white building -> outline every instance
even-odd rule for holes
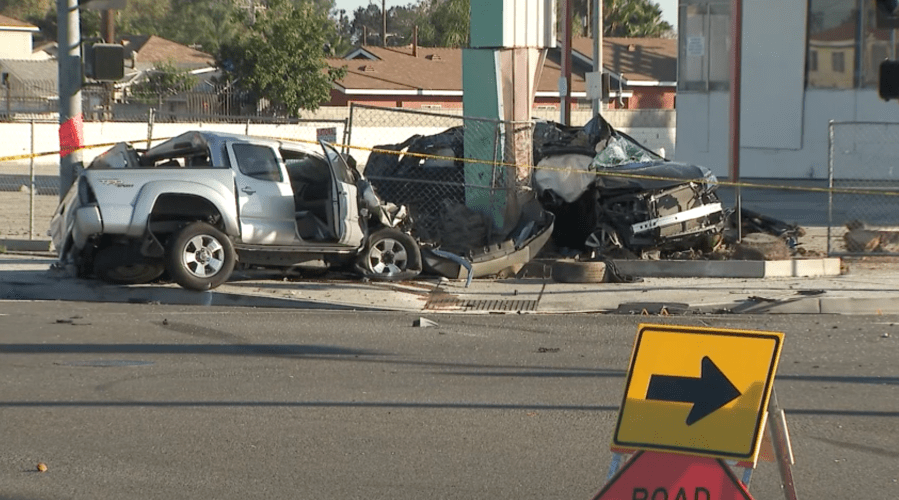
[[[28,23],[0,15],[0,59],[11,59],[20,60],[32,58],[32,52],[33,34],[39,31],[39,28]]]
[[[896,58],[896,37],[890,31],[876,28],[875,0],[743,0],[741,143],[740,178],[828,178],[829,121],[874,122],[899,122],[899,106],[894,102],[884,102],[878,95],[879,64],[886,58]],[[729,146],[730,0],[679,0],[679,33],[676,160],[708,166],[721,178],[728,177]]]

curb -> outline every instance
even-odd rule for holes
[[[777,261],[692,261],[667,260],[663,261],[627,260],[612,260],[620,273],[638,277],[683,278],[750,278],[839,276],[841,272],[841,260],[837,258],[824,258],[822,259],[796,259]]]
[[[8,239],[0,239],[0,246],[4,247],[6,251],[25,252],[49,252],[51,249],[51,240],[30,240]]]

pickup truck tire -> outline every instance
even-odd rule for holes
[[[184,288],[192,290],[203,291],[218,287],[230,277],[235,265],[235,251],[231,240],[214,226],[201,222],[195,222],[186,226],[170,238],[165,258],[167,270],[172,280]]]
[[[369,238],[368,243],[359,258],[358,264],[364,276],[375,279],[393,279],[397,280],[408,279],[416,276],[420,273],[422,266],[421,252],[419,246],[411,236],[396,229],[390,228],[383,228],[374,232]]]
[[[136,249],[122,245],[111,245],[103,248],[94,256],[93,265],[94,272],[98,278],[109,283],[122,284],[143,284],[148,283],[160,277],[164,271],[164,263],[160,260],[148,259],[140,255]]]

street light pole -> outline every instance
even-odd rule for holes
[[[60,187],[59,196],[61,201],[74,181],[76,169],[81,167],[82,159],[81,149],[84,145],[83,134],[83,120],[81,94],[81,83],[82,67],[80,39],[80,17],[78,7],[78,0],[57,0],[58,44],[59,145],[60,153],[60,164],[59,169]]]

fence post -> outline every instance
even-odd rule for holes
[[[147,142],[147,149],[150,149],[152,140],[154,119],[154,108],[150,108],[148,111],[148,119]]]
[[[34,221],[35,199],[35,155],[35,122],[33,118],[30,122],[31,142],[30,169],[29,212],[29,240],[34,240]]]
[[[834,120],[830,120],[828,130],[828,215],[827,238],[827,256],[830,257],[832,253],[831,241],[832,239],[833,213],[833,199],[834,177],[834,132],[835,124]]]
[[[352,139],[353,117],[354,115],[355,103],[350,103],[349,114],[345,122],[344,137],[345,151],[342,151],[346,154],[352,154],[350,146]]]

